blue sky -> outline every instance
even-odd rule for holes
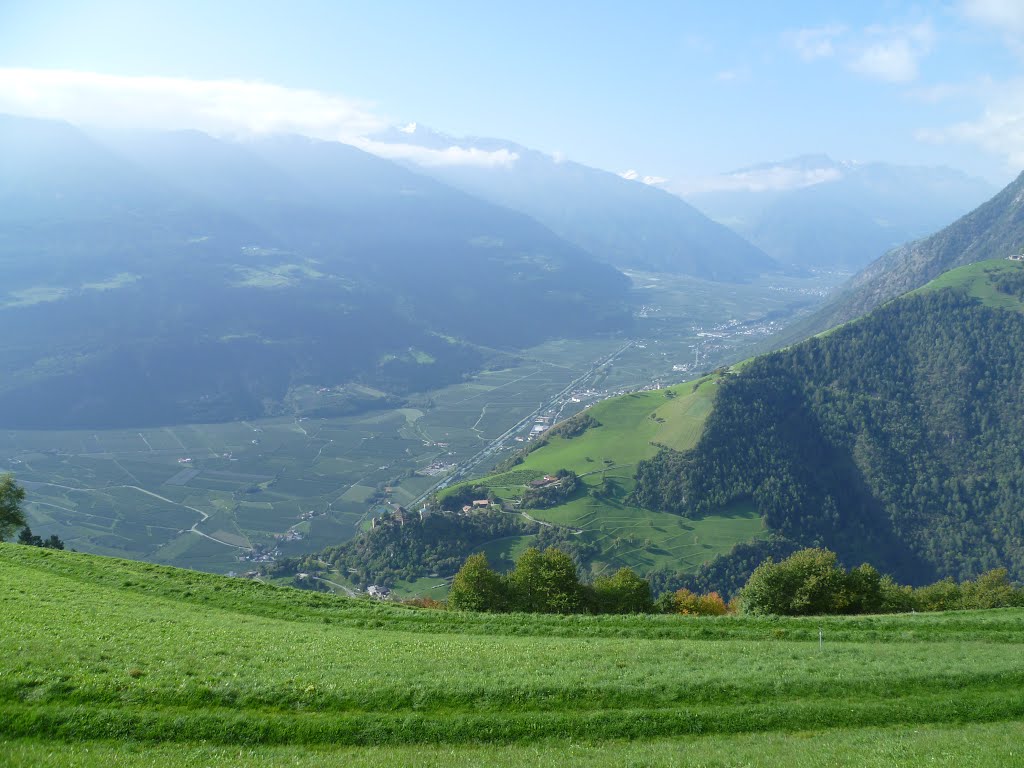
[[[1024,0],[957,0],[921,3],[711,2],[464,2],[353,1],[61,2],[0,0],[0,111],[63,117],[78,123],[118,122],[230,132],[285,129],[348,140],[386,123],[419,122],[450,134],[502,137],[598,167],[680,179],[699,178],[760,162],[823,151],[837,159],[949,165],[1003,184],[1024,167]]]

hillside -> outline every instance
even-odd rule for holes
[[[684,198],[714,219],[729,226],[783,264],[826,270],[858,271],[895,246],[926,236],[956,219],[990,197],[996,190],[987,182],[947,168],[901,166],[882,163],[837,162],[827,156],[813,155],[741,169],[712,180],[710,189],[695,191],[680,190]]]
[[[5,330],[1,349],[8,364],[0,381],[0,425],[9,428],[101,428],[221,421],[291,412],[287,395],[298,386],[329,389],[353,383],[375,389],[379,401],[454,382],[486,364],[487,347],[517,348],[548,338],[581,336],[629,327],[628,278],[521,214],[496,206],[349,146],[288,136],[233,143],[194,132],[94,137],[63,123],[0,116],[0,142],[6,159],[0,171],[0,320]],[[325,396],[309,410],[336,414],[367,406],[350,398]]]
[[[744,282],[766,272],[778,271],[779,264],[728,228],[712,220],[680,198],[661,189],[499,139],[450,137],[416,125],[407,130],[392,130],[373,138],[385,156],[417,158],[419,148],[442,152],[458,148],[464,151],[504,154],[511,161],[495,166],[425,162],[414,167],[466,192],[533,217],[562,237],[617,268],[679,273],[715,281]]]
[[[759,539],[766,534],[761,520],[748,503],[731,504],[702,517],[684,516],[638,506],[631,500],[637,463],[654,456],[662,447],[685,451],[697,444],[722,377],[716,374],[697,381],[662,389],[635,393],[604,401],[544,433],[526,452],[504,471],[447,488],[438,495],[437,508],[459,510],[465,498],[488,493],[506,510],[544,524],[539,533],[524,533],[503,539],[484,549],[499,568],[509,566],[515,555],[527,546],[554,544],[573,553],[588,572],[599,574],[627,566],[646,574],[659,569],[696,571],[702,563],[731,550],[738,543]],[[530,483],[558,471],[570,471],[578,477],[573,491],[552,505],[529,500]]]
[[[342,544],[330,547],[306,558],[291,558],[268,569],[274,577],[284,578],[305,570],[360,588],[373,583],[395,588],[398,594],[443,597],[450,579],[470,554],[483,550],[496,568],[507,570],[527,547],[557,547],[570,554],[587,574],[598,575],[626,566],[643,573],[683,569],[692,572],[717,555],[729,553],[736,544],[762,538],[767,532],[750,504],[731,504],[698,519],[636,506],[631,499],[637,463],[654,456],[662,446],[684,451],[695,446],[712,405],[720,377],[717,373],[695,382],[608,399],[553,427],[491,475],[459,483],[439,491],[422,517],[416,509],[404,514],[379,514],[373,527]],[[530,484],[556,472],[568,476],[563,481],[536,488]],[[486,497],[492,501],[488,507],[463,515],[462,508]]]
[[[808,319],[796,324],[785,332],[781,340],[792,342],[859,317],[890,300],[924,285],[948,270],[972,263],[1019,253],[1024,245],[1024,173],[988,201],[936,233],[922,239],[902,245],[887,252],[856,275],[845,290]]]
[[[639,468],[636,498],[646,506],[699,517],[729,503],[751,502],[770,530],[796,543],[822,542],[850,563],[868,561],[902,579],[919,583],[943,577],[963,578],[997,566],[1006,566],[1016,580],[1024,577],[1024,488],[1021,484],[1024,407],[1018,396],[1024,387],[1024,263],[995,259],[948,273],[926,289],[886,305],[861,320],[787,350],[758,358],[722,383],[699,444],[690,452],[665,451]],[[719,562],[718,578],[724,579],[730,566]]]
[[[732,595],[762,558],[785,556],[801,546],[826,545],[854,565],[867,561],[913,584],[945,577],[966,578],[1005,565],[1017,579],[1024,573],[1020,510],[1024,489],[1019,483],[1022,412],[1016,395],[1024,385],[1024,262],[997,259],[953,270],[919,291],[831,334],[686,384],[609,399],[552,428],[500,472],[447,488],[438,495],[437,508],[453,510],[487,495],[508,513],[550,524],[555,528],[506,533],[489,545],[478,540],[461,554],[482,548],[501,569],[528,545],[556,544],[572,553],[587,572],[600,573],[625,565],[654,576],[657,590],[683,583]],[[529,484],[562,471],[577,477],[534,492]],[[379,546],[391,552],[398,542],[382,531]],[[407,529],[401,539],[419,535]]]
[[[894,750],[911,763],[987,765],[1009,765],[1022,737],[1022,611],[1015,609],[949,614],[793,619],[743,617],[482,615],[429,611],[305,592],[133,562],[0,543],[0,595],[8,638],[16,638],[17,650],[0,657],[0,736],[8,765],[106,765],[123,762],[169,765],[396,765],[560,765],[570,753],[577,762],[612,766],[638,760],[651,765],[813,765],[832,754],[840,764],[891,765]],[[712,750],[722,762],[707,762]]]

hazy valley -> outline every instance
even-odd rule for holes
[[[938,7],[883,3],[836,9],[655,3],[639,6],[298,3],[277,9],[232,3],[40,4],[15,1],[0,8],[0,638],[0,752],[4,766],[557,766],[1019,766],[1024,722],[1024,142],[1018,65],[1024,16],[1014,3],[961,0]]]

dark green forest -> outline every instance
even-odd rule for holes
[[[397,513],[380,518],[373,529],[339,546],[326,548],[319,557],[348,575],[356,585],[378,584],[392,586],[397,579],[406,579],[433,573],[443,576],[452,575],[460,568],[467,556],[486,543],[502,537],[535,533],[540,526],[518,515],[487,511],[477,511],[470,514],[441,512],[432,514],[421,519],[418,513]]]
[[[739,499],[752,501],[770,529],[792,545],[829,547],[849,566],[866,561],[908,583],[921,584],[947,577],[963,580],[1005,566],[1014,580],[1024,578],[1024,473],[1024,315],[987,307],[959,292],[948,290],[906,297],[826,336],[755,360],[724,381],[698,447],[684,454],[666,450],[638,466],[635,501],[643,506],[689,515],[704,515]],[[709,565],[733,583],[750,571],[726,560]]]

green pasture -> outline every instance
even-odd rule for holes
[[[699,438],[705,421],[711,409],[718,384],[716,379],[708,378],[699,382],[690,382],[663,389],[629,394],[600,403],[586,411],[602,425],[589,429],[581,435],[570,439],[552,437],[548,444],[530,453],[519,468],[553,472],[561,468],[570,469],[581,475],[588,475],[608,467],[634,467],[640,460],[652,457],[662,445],[680,451],[692,448]]]
[[[485,615],[423,610],[306,592],[135,562],[0,544],[0,599],[6,653],[0,655],[0,738],[9,761],[94,765],[109,759],[174,765],[267,764],[303,759],[371,765],[433,761],[548,764],[570,753],[597,764],[632,764],[811,765],[831,754],[843,765],[908,765],[932,755],[948,764],[1011,765],[1018,756],[1024,705],[1024,611],[1015,609],[967,613],[789,619],[741,617]]]
[[[458,484],[441,494],[441,500],[466,484],[483,485],[505,500],[519,498],[530,481],[563,468],[577,472],[583,485],[571,500],[554,508],[527,511],[531,517],[575,530],[600,546],[601,553],[590,568],[598,573],[626,566],[643,573],[661,567],[690,572],[739,543],[765,536],[763,523],[749,504],[741,504],[697,520],[631,506],[624,501],[633,487],[636,463],[655,454],[662,446],[684,451],[696,445],[713,404],[720,379],[711,376],[665,389],[629,394],[600,403],[587,411],[600,424],[573,438],[552,437],[510,471]],[[491,561],[500,566],[506,559],[486,549]],[[589,491],[603,488],[608,480],[611,490],[596,497]]]
[[[1015,296],[1000,292],[996,289],[995,280],[1004,275],[1024,273],[1024,262],[999,258],[973,263],[947,272],[914,292],[930,292],[950,288],[965,290],[969,295],[982,301],[985,305],[1001,309],[1024,311],[1024,304]]]

